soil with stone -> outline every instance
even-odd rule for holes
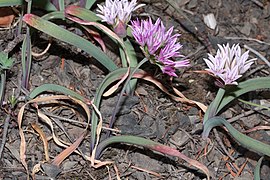
[[[192,66],[178,71],[179,77],[171,80],[154,67],[144,66],[143,68],[152,74],[170,90],[174,87],[183,93],[187,98],[209,105],[213,100],[218,90],[214,83],[214,78],[202,72],[206,67],[203,60],[210,51],[215,52],[217,44],[238,43],[243,47],[247,45],[262,55],[266,59],[270,59],[270,1],[235,0],[140,0],[146,5],[136,12],[136,16],[144,17],[149,16],[153,19],[161,18],[166,27],[175,26],[175,32],[182,34],[179,40],[183,46],[180,52],[189,58]],[[211,132],[209,137],[210,143],[201,138],[203,113],[198,107],[174,101],[154,85],[139,79],[135,95],[126,97],[118,113],[114,129],[119,130],[121,134],[138,136],[150,139],[175,148],[190,158],[195,159],[207,166],[211,173],[212,179],[235,179],[242,180],[253,179],[253,173],[260,155],[242,147],[222,128],[216,128],[217,133]],[[156,153],[144,148],[122,144],[116,144],[108,148],[102,153],[101,161],[113,161],[115,166],[109,165],[94,169],[82,156],[73,153],[60,164],[59,169],[47,170],[52,167],[43,164],[43,172],[36,173],[36,179],[50,179],[49,175],[44,172],[60,170],[56,179],[117,179],[116,168],[121,179],[141,180],[156,179],[207,179],[203,173],[182,160]],[[52,45],[45,55],[33,59],[29,84],[29,91],[43,84],[58,84],[71,89],[83,95],[89,99],[93,99],[97,88],[107,73],[96,61],[87,54],[56,39],[52,39]],[[0,135],[3,136],[4,121],[10,111],[6,103],[15,89],[15,94],[22,98],[15,108],[8,127],[8,134],[0,165],[0,179],[26,179],[26,172],[21,163],[19,155],[20,141],[17,120],[19,109],[25,104],[24,97],[28,91],[20,88],[22,72],[21,55],[21,42],[11,52],[12,57],[16,59],[15,64],[7,75],[6,91],[3,105],[0,112]],[[27,106],[23,122],[23,126],[27,144],[27,161],[30,172],[36,164],[44,161],[44,153],[43,142],[37,133],[32,128],[31,124],[36,123],[41,127],[49,139],[49,153],[51,159],[64,150],[52,141],[50,128],[39,119],[34,106]],[[229,120],[237,116],[240,116],[232,122],[233,126],[242,132],[258,126],[268,126],[270,113],[266,110],[257,110],[253,107],[235,100],[221,115]],[[49,114],[83,122],[84,117],[76,111],[70,109],[76,105],[63,101],[61,106],[47,105],[39,107]],[[257,61],[246,74],[245,78],[269,76],[270,67],[259,57],[250,51],[250,57],[258,57]],[[114,95],[103,100],[101,106],[101,111],[104,121],[103,126],[107,126],[119,96]],[[18,25],[8,29],[0,29],[0,51],[6,49],[8,45],[16,40]],[[41,52],[46,48],[49,38],[46,34],[35,31],[32,37],[32,51]],[[61,122],[72,141],[76,140],[86,126],[64,121],[55,117],[55,119]],[[246,95],[240,98],[259,104],[269,104],[270,96],[269,91],[258,91]],[[246,135],[270,144],[269,130],[256,130]],[[202,18],[212,12],[217,20],[217,28],[213,30],[207,27]],[[118,49],[108,45],[107,55],[112,58],[116,64],[120,64]],[[269,161],[264,160],[261,170],[261,178],[267,180],[270,176]],[[79,147],[81,151],[89,152],[90,140],[89,133]],[[56,135],[61,138],[67,138],[58,126],[54,124]],[[70,23],[67,28],[74,32],[74,29],[70,28]],[[142,56],[138,48],[138,57]],[[233,158],[229,158],[226,150]],[[206,145],[209,151],[205,152]]]

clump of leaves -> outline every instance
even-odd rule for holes
[[[11,68],[13,64],[14,60],[13,58],[9,58],[7,53],[1,52],[0,53],[0,66],[1,70],[7,70]]]

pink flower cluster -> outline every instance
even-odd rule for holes
[[[163,73],[173,76],[177,77],[175,72],[177,68],[189,66],[189,61],[187,60],[177,61],[173,61],[172,58],[177,57],[185,57],[178,52],[183,46],[177,41],[180,34],[172,35],[173,27],[168,30],[168,32],[159,18],[154,24],[150,18],[149,19],[140,21],[140,20],[131,21],[132,26],[131,27],[133,36],[138,43],[142,48],[145,54],[151,63],[158,65],[161,69]]]
[[[118,24],[119,22],[120,21],[125,24],[126,24],[130,21],[131,15],[132,12],[141,7],[145,5],[143,4],[139,4],[138,6],[136,0],[132,0],[130,3],[128,0],[106,0],[104,5],[103,6],[99,4],[96,6],[98,6],[98,10],[96,11],[100,14],[96,14],[102,19],[102,21],[114,26]]]
[[[215,56],[208,54],[208,59],[203,58],[208,67],[207,71],[208,71],[223,81],[225,85],[235,85],[239,84],[235,81],[238,79],[247,71],[256,59],[256,58],[248,60],[249,56],[249,50],[242,54],[241,51],[239,44],[235,45],[235,44],[230,48],[228,43],[225,47],[225,45],[222,46],[218,44],[219,49],[218,50]]]

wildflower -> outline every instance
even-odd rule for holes
[[[154,24],[150,18],[149,19],[140,21],[139,20],[131,21],[132,26],[131,27],[133,36],[137,42],[141,47],[146,56],[150,61],[150,62],[159,66],[163,73],[167,74],[171,76],[177,76],[175,70],[178,68],[189,66],[189,60],[177,61],[173,61],[172,58],[179,57],[185,57],[178,51],[183,47],[177,40],[180,34],[172,35],[173,27],[168,30],[168,32],[159,18]]]
[[[239,44],[235,45],[235,44],[230,48],[228,43],[225,47],[225,45],[222,46],[218,44],[219,49],[218,49],[217,53],[214,57],[210,54],[208,54],[208,59],[204,59],[204,60],[208,67],[207,71],[208,71],[223,81],[225,85],[235,85],[239,84],[235,81],[241,77],[242,77],[242,74],[246,72],[250,67],[256,59],[256,58],[248,60],[249,56],[249,50],[242,54],[241,51]]]
[[[101,14],[97,14],[102,20],[103,22],[107,22],[108,24],[113,26],[115,33],[116,33],[121,37],[125,37],[126,35],[126,26],[129,21],[130,21],[131,15],[132,12],[141,7],[145,5],[143,4],[139,4],[138,6],[136,0],[132,0],[130,3],[128,0],[106,0],[104,6],[97,4],[98,8],[97,12]]]

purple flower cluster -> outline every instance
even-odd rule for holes
[[[247,71],[256,59],[256,58],[248,60],[249,56],[249,50],[242,54],[241,51],[239,44],[235,45],[235,44],[230,48],[228,43],[225,47],[225,45],[222,46],[218,44],[219,49],[218,50],[215,56],[208,54],[208,59],[204,59],[204,60],[208,67],[207,71],[208,71],[223,81],[225,85],[235,85],[239,84],[235,81],[238,79]]]
[[[162,72],[168,74],[168,75],[177,77],[175,70],[178,68],[189,66],[189,60],[177,61],[173,61],[172,58],[177,57],[185,57],[178,52],[183,46],[177,41],[180,34],[172,35],[173,27],[168,30],[168,32],[159,18],[154,24],[150,18],[149,19],[140,21],[140,20],[131,21],[132,26],[131,27],[133,36],[138,43],[142,48],[146,56],[150,61],[152,63],[157,65],[161,68]]]

